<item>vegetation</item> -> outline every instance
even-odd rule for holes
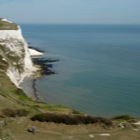
[[[3,116],[4,115],[8,117],[14,117],[19,116],[19,117],[23,116],[27,116],[29,112],[30,111],[28,111],[24,109],[20,109],[14,110],[15,109],[5,108],[7,109],[2,109]]]
[[[123,116],[118,116],[111,118],[114,120],[126,120],[126,121],[134,119],[135,118],[128,115],[121,115]]]
[[[6,21],[2,21],[4,20],[0,19],[0,30],[17,30],[18,28],[17,24],[8,22]]]
[[[41,113],[43,114],[38,114],[32,117],[31,120],[36,121],[36,120],[42,122],[47,122],[62,123],[69,125],[87,124],[103,123],[104,124],[108,126],[111,126],[112,124],[112,122],[108,119],[100,117],[83,116],[79,115],[70,115],[64,114],[48,113]]]

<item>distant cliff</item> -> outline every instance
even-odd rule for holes
[[[7,19],[0,19],[0,71],[1,71],[5,72],[14,84],[18,87],[19,87],[19,85],[26,76],[31,76],[36,69],[33,65],[30,55],[27,43],[26,42],[22,35],[22,33],[20,27],[14,23],[11,22],[6,20]]]

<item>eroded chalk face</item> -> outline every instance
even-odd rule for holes
[[[0,66],[1,64],[4,68],[7,74],[13,83],[18,87],[19,87],[19,85],[23,80],[26,76],[31,76],[36,69],[33,65],[30,55],[29,51],[28,46],[24,38],[23,37],[21,30],[19,26],[18,25],[16,30],[0,30]],[[4,22],[6,22],[5,20]]]

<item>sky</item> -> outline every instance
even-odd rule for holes
[[[140,24],[140,0],[0,0],[0,16],[1,18],[5,18],[14,22],[19,23],[50,24]]]

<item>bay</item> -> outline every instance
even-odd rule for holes
[[[30,25],[25,24],[21,25],[23,32],[23,34],[27,41],[34,47],[45,51],[45,58],[50,58],[59,59],[60,61],[53,63],[53,70],[55,70],[56,74],[48,76],[44,76],[36,81],[36,86],[38,94],[47,102],[51,104],[61,104],[92,115],[103,116],[113,116],[118,115],[127,114],[135,116],[140,116],[140,47],[140,25],[46,25],[38,25],[34,24]]]

